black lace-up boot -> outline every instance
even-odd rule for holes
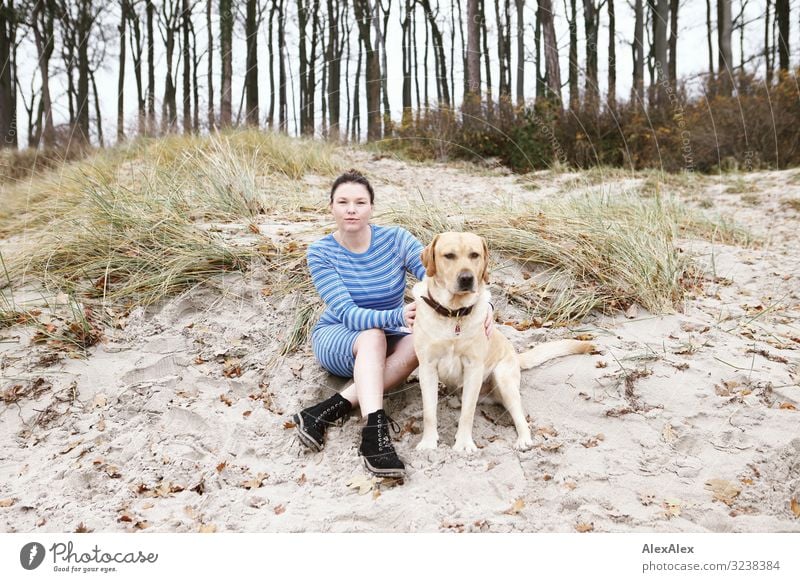
[[[346,420],[352,408],[352,404],[338,393],[328,399],[314,406],[305,409],[293,416],[299,439],[304,445],[315,451],[321,451],[324,445],[324,437],[326,429],[336,421],[340,419]]]
[[[368,415],[366,425],[362,430],[362,440],[359,452],[363,457],[366,468],[375,475],[383,477],[403,477],[405,473],[405,466],[397,455],[392,443],[390,433],[390,426],[398,433],[400,428],[395,421],[388,417],[382,408]]]

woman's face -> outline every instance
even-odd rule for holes
[[[363,185],[358,183],[342,183],[335,190],[331,204],[331,210],[340,232],[354,232],[366,227],[369,223],[373,208],[367,188]]]

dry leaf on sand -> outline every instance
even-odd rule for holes
[[[355,475],[347,482],[346,486],[353,489],[357,489],[360,495],[364,495],[373,489],[379,480],[374,477],[369,477],[362,475]]]
[[[505,514],[512,515],[517,515],[525,506],[524,499],[519,498],[514,501],[511,507],[504,512]]]
[[[741,492],[741,488],[734,483],[723,479],[711,479],[706,482],[706,488],[712,492],[714,499],[721,501],[730,506],[733,502],[735,498]]]

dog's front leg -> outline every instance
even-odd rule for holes
[[[422,439],[416,447],[417,450],[432,450],[437,448],[438,444],[437,414],[438,396],[438,373],[435,362],[427,361],[420,361],[418,377],[422,395],[423,413],[423,434]]]
[[[461,407],[461,412],[453,450],[470,453],[478,450],[472,438],[472,431],[477,403],[483,381],[484,366],[482,362],[464,360],[464,367],[465,371]]]

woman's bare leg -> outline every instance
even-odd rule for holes
[[[418,364],[411,335],[407,335],[390,344],[387,350],[387,341],[384,331],[375,329],[366,331],[359,335],[354,345],[356,360],[354,368],[354,381],[340,393],[354,406],[360,404],[362,417],[383,407],[383,394],[403,384],[410,374],[417,368]]]

